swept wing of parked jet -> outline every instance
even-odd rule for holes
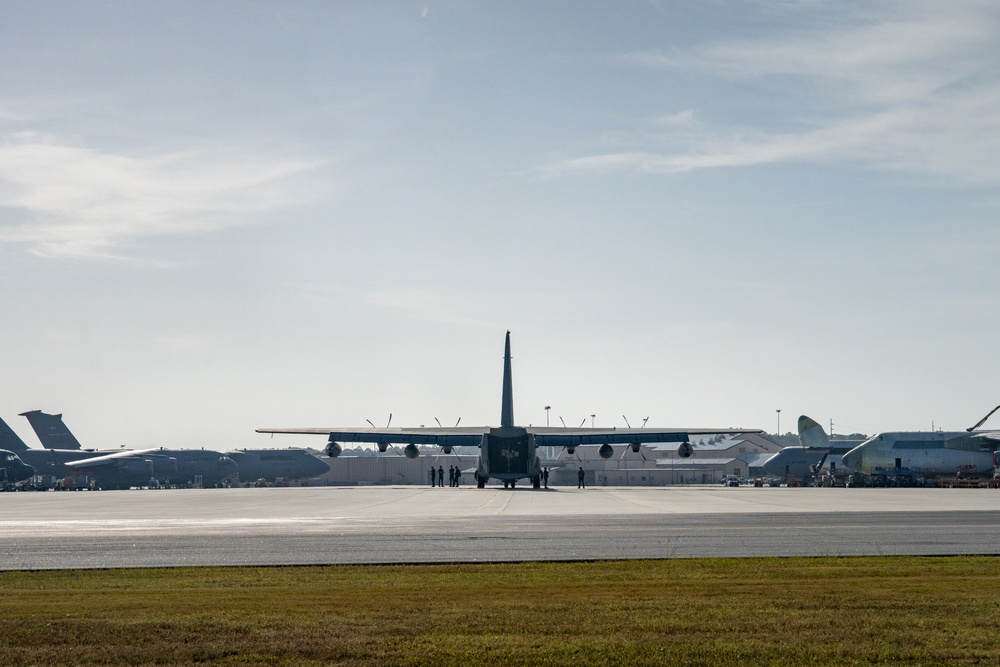
[[[614,453],[613,445],[627,445],[637,452],[643,443],[678,442],[678,455],[685,458],[692,455],[691,435],[738,433],[759,433],[761,430],[743,429],[582,428],[515,426],[511,370],[510,335],[508,330],[505,341],[500,427],[376,428],[261,428],[256,432],[271,433],[321,434],[328,436],[327,454],[333,458],[342,452],[341,443],[375,443],[383,452],[392,444],[405,445],[404,454],[412,459],[420,455],[417,445],[439,445],[447,455],[455,446],[477,446],[481,450],[475,475],[478,486],[482,489],[489,478],[498,479],[512,486],[520,479],[529,478],[535,488],[539,487],[541,466],[536,451],[538,447],[563,447],[570,453],[581,445],[600,445],[599,454],[604,458],[611,458]]]

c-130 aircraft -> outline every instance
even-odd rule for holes
[[[507,330],[505,341],[501,417],[500,426],[392,428],[258,428],[257,433],[300,434],[325,434],[329,440],[325,450],[329,457],[337,457],[342,451],[341,443],[375,443],[382,453],[392,444],[405,445],[404,454],[409,458],[417,458],[420,452],[416,445],[438,445],[446,455],[458,446],[477,446],[481,450],[475,475],[478,488],[484,488],[489,478],[498,479],[513,488],[517,480],[529,478],[534,489],[540,488],[541,463],[536,453],[538,447],[563,447],[570,455],[580,445],[600,445],[599,453],[602,458],[611,458],[614,453],[613,445],[623,444],[631,446],[634,452],[638,452],[642,443],[678,442],[678,456],[686,458],[693,454],[690,435],[757,433],[762,431],[751,429],[699,429],[528,427],[514,425],[511,367],[510,334]]]

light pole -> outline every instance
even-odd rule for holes
[[[776,409],[777,417],[777,434],[780,438],[780,417],[781,409]]]
[[[551,408],[552,407],[547,405],[547,406],[543,407],[546,412],[546,427],[549,427],[549,412]]]

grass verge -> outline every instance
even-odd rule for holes
[[[683,664],[688,665],[995,665],[1000,663],[1000,557],[890,558],[720,559],[467,565],[210,568],[0,572],[0,664],[206,664],[491,665]]]

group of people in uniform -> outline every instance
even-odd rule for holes
[[[431,487],[443,487],[445,473],[442,465],[436,469],[431,465],[430,472],[430,483]],[[449,467],[448,473],[449,487],[459,487],[462,473],[458,467],[453,465]],[[541,481],[545,488],[548,488],[548,482],[549,472],[548,468],[544,468],[540,474]],[[577,474],[578,478],[578,488],[585,488],[584,480],[585,474],[584,469],[580,467]]]
[[[443,487],[445,473],[442,465],[436,469],[431,465],[430,472],[430,483],[431,487]],[[456,466],[449,466],[448,475],[449,487],[459,487],[461,479],[461,470]]]

